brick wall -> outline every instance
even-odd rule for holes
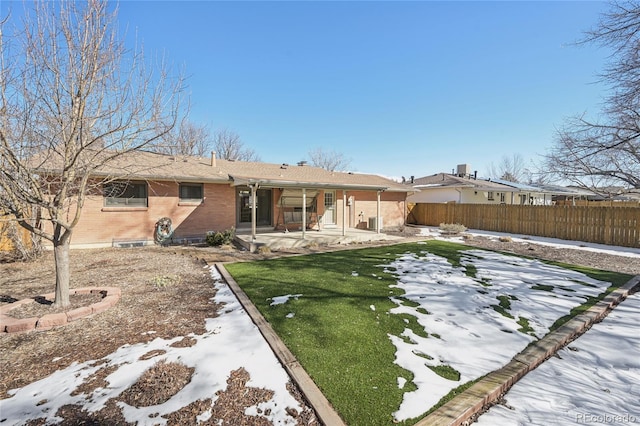
[[[105,207],[102,195],[91,195],[87,197],[80,221],[76,227],[71,242],[73,246],[94,245],[111,245],[114,240],[136,240],[153,241],[156,221],[164,217],[169,217],[172,221],[175,237],[204,236],[207,231],[220,231],[236,226],[236,189],[227,184],[204,184],[204,201],[200,203],[179,203],[179,182],[150,182],[148,189],[148,207]],[[346,207],[347,227],[368,228],[368,218],[377,215],[376,191],[347,191],[347,199],[353,197],[352,205]],[[381,196],[381,210],[383,229],[395,228],[404,225],[405,217],[405,193],[383,192]],[[336,195],[336,226],[341,227],[343,219],[343,191],[337,190]],[[272,226],[278,222],[280,190],[274,189]],[[324,192],[320,191],[317,204],[318,215],[324,214]]]
[[[377,216],[377,193],[374,191],[347,191],[347,200],[353,196],[353,201],[351,206],[347,206],[347,219],[352,227],[364,229],[368,227],[368,218]],[[405,204],[406,193],[392,192],[382,192],[380,198],[380,213],[382,217],[382,227],[387,229],[400,227],[404,225],[406,213],[406,202]],[[342,202],[339,201],[338,206],[339,214],[342,215]]]
[[[198,204],[190,203],[180,203],[178,192],[179,184],[175,182],[150,182],[148,189],[148,208],[126,207],[105,207],[103,196],[89,196],[85,203],[80,221],[76,227],[72,239],[72,245],[99,244],[110,244],[115,240],[145,240],[150,241],[154,240],[155,223],[163,217],[169,217],[172,221],[175,237],[203,235],[210,230],[223,230],[235,226],[235,189],[227,184],[204,184],[204,201]]]

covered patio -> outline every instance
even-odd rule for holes
[[[353,244],[366,242],[381,241],[404,241],[403,237],[390,235],[378,232],[374,230],[365,230],[353,228],[344,229],[324,229],[321,231],[295,231],[291,232],[275,231],[268,229],[258,229],[253,238],[251,230],[238,230],[236,236],[236,241],[248,250],[253,252],[257,250],[261,247],[267,247],[272,250],[281,250],[291,248],[300,248],[327,245]]]

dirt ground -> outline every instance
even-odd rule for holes
[[[542,259],[561,262],[568,264],[591,267],[591,268],[635,275],[640,275],[640,262],[637,258],[633,258],[599,252],[576,249],[556,248],[538,244],[527,241],[523,242],[501,241],[484,237],[476,237],[466,240],[467,244],[483,248],[517,254]]]
[[[205,333],[205,318],[215,317],[219,308],[211,300],[215,292],[210,275],[203,267],[206,263],[254,260],[304,253],[353,248],[348,246],[330,247],[325,246],[285,252],[252,253],[232,247],[215,248],[207,247],[153,247],[124,249],[71,250],[71,288],[90,286],[113,286],[122,288],[122,297],[115,306],[102,313],[48,331],[0,335],[0,400],[11,396],[6,392],[43,378],[73,363],[101,359],[123,345],[149,341],[157,337],[168,338]],[[625,257],[578,250],[551,248],[531,243],[503,242],[477,237],[466,241],[470,245],[630,274],[640,274],[640,262]],[[52,252],[45,252],[37,261],[25,263],[0,263],[0,305],[54,291],[55,276]],[[244,416],[242,408],[250,406],[265,396],[265,390],[244,387],[249,378],[247,371],[237,370],[230,376],[226,393],[218,397],[210,425],[222,419],[233,419],[233,424],[258,424],[255,419]],[[149,371],[145,387],[128,389],[117,399],[134,404],[153,404],[167,398],[166,392],[176,392],[171,387],[182,386],[189,381],[191,372],[185,366],[166,364],[156,366],[157,371]],[[111,401],[100,413],[86,413],[78,406],[63,407],[57,414],[64,419],[63,424],[126,424],[115,401]],[[168,424],[188,424],[204,408],[194,405],[173,413]],[[53,311],[50,305],[36,302],[24,310],[11,310],[11,316],[38,316]],[[309,406],[297,417],[300,425],[318,424]],[[85,297],[71,302],[80,305],[94,303]],[[409,228],[403,235],[409,240],[424,239],[414,236]],[[291,384],[292,392],[302,401],[301,393]],[[189,339],[185,338],[182,343],[189,345]],[[149,329],[157,332],[150,336]],[[358,244],[363,247],[371,244]]]

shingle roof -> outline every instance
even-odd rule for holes
[[[241,185],[257,183],[264,187],[295,187],[381,190],[399,192],[415,192],[411,186],[398,183],[378,175],[328,171],[321,168],[305,165],[292,165],[255,162],[234,161],[188,156],[175,156],[142,151],[134,151],[110,161],[104,166],[97,169],[93,174],[100,177],[110,177],[125,176],[129,179],[168,180],[186,182],[226,182],[233,185]],[[47,167],[49,173],[55,173],[54,169]]]
[[[439,187],[450,188],[472,188],[480,190],[510,192],[517,192],[517,189],[510,186],[495,182],[482,179],[475,179],[464,177],[460,177],[445,173],[439,173],[432,175],[419,178],[414,180],[413,186],[418,189],[427,188],[435,188]]]

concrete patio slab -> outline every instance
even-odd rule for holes
[[[249,251],[254,252],[263,247],[273,250],[279,250],[293,248],[299,248],[329,245],[346,245],[379,241],[394,241],[401,242],[406,240],[405,237],[389,235],[384,233],[378,233],[374,231],[351,228],[347,229],[343,232],[341,228],[326,228],[319,231],[315,230],[304,231],[304,236],[302,231],[285,232],[281,231],[266,231],[261,230],[256,234],[256,238],[252,239],[250,231],[240,230],[236,231],[236,241]]]

